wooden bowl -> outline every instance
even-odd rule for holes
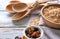
[[[12,6],[13,11],[18,12],[23,12],[27,10],[28,9],[28,5],[25,3],[18,3]]]
[[[44,6],[41,10],[41,15],[43,20],[46,24],[48,26],[54,28],[60,28],[60,23],[56,23],[49,20],[44,16],[44,9],[47,7],[52,6],[50,5],[54,6],[58,6],[56,7],[60,6],[60,4],[52,4]]]

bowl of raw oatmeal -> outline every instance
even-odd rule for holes
[[[41,15],[43,20],[47,26],[54,28],[60,28],[60,4],[51,4],[44,6],[41,10]]]

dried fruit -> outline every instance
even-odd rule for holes
[[[37,32],[35,32],[32,34],[33,35],[31,36],[36,38],[40,36],[41,35]]]
[[[30,27],[32,28],[29,28],[29,34],[32,34],[34,32],[34,28]]]
[[[23,39],[27,39],[24,35],[23,38]]]
[[[30,38],[31,37],[30,34],[28,34],[26,35]]]
[[[22,37],[18,38],[21,39],[22,39]]]

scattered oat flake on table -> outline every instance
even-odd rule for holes
[[[39,17],[37,17],[31,21],[30,22],[31,25],[36,25],[36,27],[39,23]]]

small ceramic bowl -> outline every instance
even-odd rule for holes
[[[55,6],[59,7],[60,5],[60,4],[51,4],[44,6],[41,10],[41,15],[43,19],[43,20],[47,26],[54,28],[60,28],[60,23],[56,23],[49,20],[43,15],[45,13],[43,13],[45,8],[51,6]]]
[[[28,39],[41,39],[43,36],[43,29],[39,26],[40,27],[36,26],[30,26],[26,28],[25,29],[24,34],[26,37]],[[26,32],[25,32],[28,28],[32,28],[30,27],[34,28],[38,28],[40,32],[40,37],[36,38],[30,38],[27,36],[26,36]]]
[[[28,5],[25,3],[18,3],[12,6],[13,11],[18,12],[23,12],[27,10],[28,9]]]
[[[6,6],[6,10],[10,13],[16,13],[12,10],[12,6],[15,4],[9,4]]]

